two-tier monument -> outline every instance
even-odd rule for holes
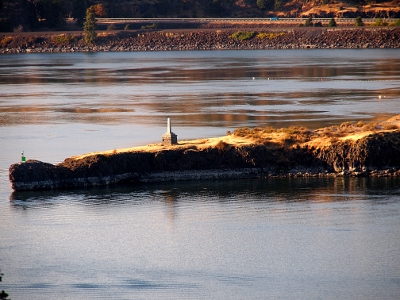
[[[177,139],[177,135],[171,131],[171,123],[170,118],[167,118],[167,131],[166,133],[162,135],[162,144],[165,145],[173,145],[178,144]]]

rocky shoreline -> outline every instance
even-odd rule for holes
[[[141,174],[135,172],[109,176],[100,176],[80,177],[64,179],[54,179],[54,175],[45,176],[45,178],[38,178],[34,181],[16,182],[12,182],[12,188],[17,191],[29,190],[30,191],[89,187],[113,185],[121,183],[154,183],[184,181],[213,180],[228,180],[251,179],[282,178],[305,178],[348,177],[400,177],[400,168],[394,167],[388,169],[365,171],[345,171],[337,173],[315,168],[308,169],[304,168],[291,170],[287,172],[262,168],[219,169],[201,170],[165,171],[157,172],[152,172]],[[39,171],[45,167],[44,162],[30,160],[25,163],[23,172],[27,171],[26,169]],[[16,172],[13,170],[13,177]],[[16,171],[21,173],[21,170]]]
[[[255,28],[245,28],[244,31],[251,31],[255,33],[251,39],[241,40],[230,37],[239,29],[194,29],[152,30],[136,30],[108,31],[100,32],[96,45],[89,46],[85,44],[82,32],[49,33],[11,34],[13,35],[0,34],[0,54],[25,53],[91,52],[119,52],[142,51],[222,50],[252,50],[275,49],[333,49],[388,48],[392,49],[400,48],[400,27],[331,28],[322,27],[318,28],[278,28],[259,27]]]

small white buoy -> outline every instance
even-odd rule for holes
[[[378,97],[380,100],[382,98],[380,94]]]
[[[255,80],[255,77],[251,78],[254,80]]]

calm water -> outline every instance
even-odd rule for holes
[[[281,126],[300,125],[316,128],[351,120],[381,120],[400,113],[400,50],[229,51],[126,53],[3,55],[0,60],[0,269],[4,275],[0,287],[9,293],[11,299],[323,299],[400,299],[400,179],[324,179],[213,181],[126,186],[79,190],[13,193],[7,178],[9,164],[19,161],[21,150],[29,158],[56,163],[69,156],[97,150],[106,150],[158,142],[166,129],[166,119],[169,115],[179,139],[217,136],[241,126]]]

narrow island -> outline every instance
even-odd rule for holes
[[[35,160],[29,160],[11,165],[9,169],[9,179],[14,190],[36,190],[86,187],[130,183],[216,179],[220,180],[229,179],[287,177],[388,176],[400,176],[400,114],[382,122],[373,123],[355,122],[345,122],[340,125],[312,130],[302,127],[292,127],[277,129],[272,127],[260,128],[240,128],[232,132],[227,132],[227,136],[192,140],[178,141],[176,135],[170,129],[169,120],[167,130],[162,139],[163,143],[131,148],[89,153],[68,158],[61,163],[55,165]]]

